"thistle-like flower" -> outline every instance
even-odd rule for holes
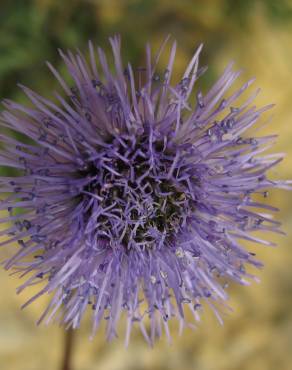
[[[263,200],[269,188],[290,188],[290,182],[269,180],[266,173],[282,159],[282,155],[261,154],[274,143],[275,136],[253,137],[247,132],[272,105],[258,109],[250,105],[257,92],[238,106],[237,100],[253,81],[248,81],[237,91],[228,95],[227,91],[240,74],[230,64],[205,96],[199,89],[193,93],[195,83],[205,69],[197,68],[201,45],[198,49],[177,84],[170,83],[176,50],[175,41],[170,49],[169,61],[163,74],[156,73],[159,57],[165,46],[165,41],[154,60],[147,45],[145,67],[137,68],[122,63],[119,37],[110,38],[115,68],[110,68],[103,49],[97,48],[98,66],[94,46],[89,42],[89,63],[81,53],[60,53],[73,80],[68,84],[52,66],[48,64],[64,91],[64,95],[55,94],[56,102],[44,98],[26,87],[20,86],[33,104],[27,107],[8,100],[3,102],[6,109],[1,116],[1,165],[17,169],[17,175],[0,177],[1,193],[8,194],[1,202],[1,210],[7,209],[9,214],[0,221],[9,225],[1,234],[8,236],[0,245],[19,244],[18,252],[5,262],[5,267],[29,278],[17,290],[42,282],[42,288],[24,306],[46,293],[52,293],[52,299],[39,321],[56,319],[67,326],[78,327],[86,308],[91,307],[94,335],[102,319],[107,320],[107,338],[116,336],[116,327],[123,310],[127,316],[126,342],[128,343],[132,325],[137,322],[146,340],[151,344],[164,328],[169,337],[168,321],[174,316],[179,320],[181,329],[189,324],[185,318],[186,307],[199,320],[199,309],[205,301],[220,319],[218,310],[227,300],[226,280],[248,285],[249,278],[254,278],[245,269],[246,265],[261,266],[254,253],[246,250],[240,243],[245,240],[268,245],[273,244],[250,233],[254,231],[280,232],[279,225],[267,212],[276,210]]]

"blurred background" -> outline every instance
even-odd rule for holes
[[[209,65],[208,71],[201,79],[203,90],[209,87],[230,60],[234,60],[236,67],[245,69],[241,81],[257,76],[255,85],[263,90],[257,101],[259,105],[272,102],[276,104],[271,125],[264,129],[264,133],[279,133],[276,150],[287,152],[287,159],[271,174],[281,178],[292,179],[292,0],[285,0],[86,0],[0,0],[0,98],[10,98],[20,102],[25,99],[15,83],[20,82],[49,97],[51,90],[57,88],[56,82],[45,66],[44,61],[49,60],[62,70],[64,66],[60,62],[56,48],[79,48],[86,51],[88,39],[108,49],[107,37],[118,32],[123,37],[124,58],[139,66],[144,56],[144,43],[149,40],[156,49],[168,33],[178,40],[179,49],[175,69],[177,73],[182,71],[198,44],[204,42],[202,62]],[[272,237],[280,246],[276,249],[256,247],[256,251],[266,267],[258,273],[262,283],[249,287],[231,286],[230,293],[234,313],[225,319],[225,324],[222,328],[209,312],[203,313],[202,322],[195,331],[186,330],[180,338],[173,332],[173,340],[170,347],[163,337],[153,349],[148,348],[137,329],[134,330],[129,348],[124,348],[122,328],[119,338],[110,344],[105,341],[103,327],[92,343],[88,340],[90,323],[86,321],[77,334],[74,353],[74,370],[257,370],[292,369],[292,198],[292,193],[276,191],[271,194],[270,202],[282,209],[277,216],[282,222],[288,237]],[[46,302],[40,300],[21,312],[20,306],[33,291],[17,296],[14,289],[20,284],[18,280],[0,269],[0,370],[54,370],[59,368],[63,343],[63,331],[56,326],[36,328],[35,322]]]

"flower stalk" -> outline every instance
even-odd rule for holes
[[[60,370],[74,370],[73,365],[73,359],[74,343],[75,331],[71,328],[70,328],[64,331],[63,355],[63,356]]]

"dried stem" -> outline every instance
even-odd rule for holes
[[[71,329],[69,329],[65,331],[64,340],[63,359],[62,360],[61,370],[73,370],[72,365],[72,358],[74,339],[74,330],[70,328]]]

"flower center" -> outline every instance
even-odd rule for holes
[[[90,176],[93,180],[84,188],[83,201],[87,210],[85,224],[94,224],[92,231],[96,238],[106,240],[112,245],[122,245],[128,249],[134,247],[151,248],[171,241],[172,236],[186,225],[188,216],[192,213],[195,207],[195,201],[190,195],[187,189],[187,183],[179,180],[179,171],[182,166],[175,164],[178,148],[170,145],[167,141],[156,138],[149,139],[149,133],[137,137],[126,135],[113,138],[106,146],[99,151],[95,158],[89,158],[87,170],[82,172],[82,176]]]

